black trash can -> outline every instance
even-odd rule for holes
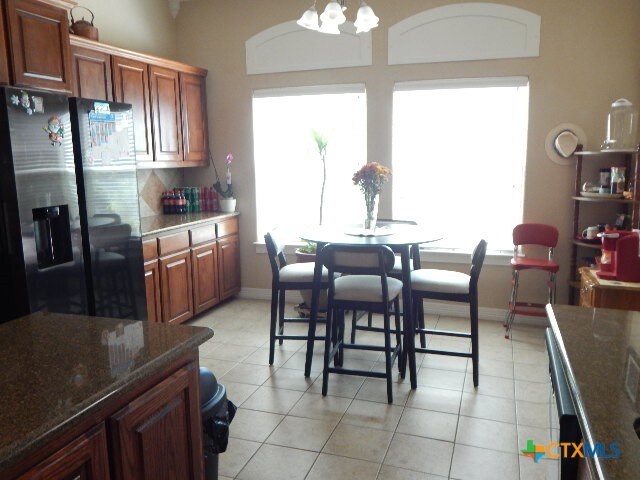
[[[200,399],[203,428],[203,436],[205,480],[218,480],[218,454],[226,451],[228,442],[229,426],[236,412],[236,406],[227,399],[226,390],[224,386],[218,383],[213,373],[208,368],[200,367]]]

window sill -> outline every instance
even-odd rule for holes
[[[426,263],[469,264],[472,251],[467,251],[451,249],[449,250],[445,249],[421,248],[421,261]],[[507,252],[503,251],[488,251],[486,255],[484,265],[501,266],[510,266],[510,260],[513,255],[512,251]],[[295,250],[305,244],[299,243],[297,244],[288,244],[285,248],[285,254],[291,256],[295,255]],[[257,254],[267,254],[265,242],[254,242],[255,249]]]

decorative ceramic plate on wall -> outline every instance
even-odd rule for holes
[[[574,124],[568,123],[563,123],[550,130],[545,140],[545,152],[550,160],[560,165],[569,165],[573,163],[573,155],[578,145],[585,145],[587,140],[586,135],[582,128]]]

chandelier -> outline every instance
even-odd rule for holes
[[[316,10],[316,3],[303,13],[302,17],[297,22],[297,24],[307,29],[330,34],[340,34],[339,26],[345,22],[346,18],[343,12],[347,9],[345,0],[331,0],[326,6],[323,13],[319,16]],[[379,19],[374,13],[372,9],[366,4],[364,0],[361,0],[355,23],[356,33],[368,32],[373,28],[377,27]]]

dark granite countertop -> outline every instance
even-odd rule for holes
[[[37,449],[101,407],[107,399],[131,388],[213,336],[213,332],[208,328],[187,326],[180,326],[74,315],[51,314],[42,312],[23,317],[0,325],[0,397],[2,404],[0,411],[0,470]]]
[[[237,212],[232,213],[210,212],[202,212],[198,213],[176,214],[157,215],[141,218],[141,227],[142,237],[179,229],[183,227],[214,221],[219,221],[239,215]]]
[[[640,416],[640,312],[556,305],[546,307],[558,344],[579,419],[584,441],[593,444],[599,441],[607,445],[607,453],[612,453],[608,446],[613,442],[620,442],[620,458],[596,458],[590,463],[601,479],[623,479],[640,478],[640,440],[634,428],[634,423]]]

